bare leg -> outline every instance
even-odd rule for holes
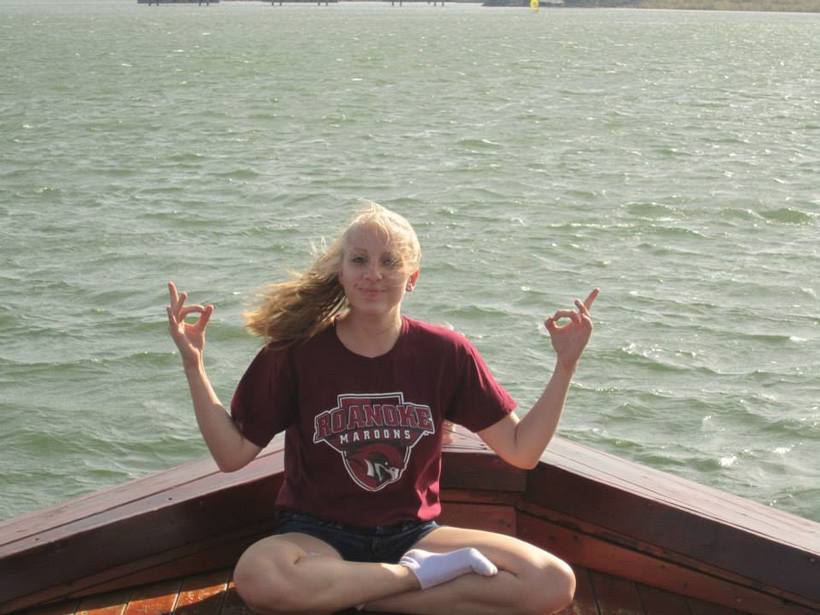
[[[352,606],[386,597],[419,589],[419,582],[409,569],[397,564],[347,562],[328,544],[316,538],[300,533],[287,533],[266,538],[252,545],[241,557],[234,572],[234,579],[238,593],[252,610],[263,613],[330,613]]]
[[[498,574],[490,577],[469,574],[425,591],[416,590],[367,603],[367,610],[425,614],[447,613],[452,615],[535,614],[541,615],[559,611],[571,603],[575,588],[575,578],[569,566],[561,560],[538,548],[512,537],[478,530],[442,527],[425,536],[413,547],[435,552],[445,552],[468,546],[475,547],[499,568]]]

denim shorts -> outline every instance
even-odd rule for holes
[[[434,521],[406,521],[388,525],[364,528],[320,519],[309,514],[288,510],[280,510],[278,516],[279,524],[274,534],[282,534],[292,532],[303,533],[319,539],[336,549],[345,561],[395,563],[422,538],[440,526]]]

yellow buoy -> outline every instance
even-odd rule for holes
[[[530,8],[535,11],[539,10],[540,3],[539,5],[539,0],[530,0]]]

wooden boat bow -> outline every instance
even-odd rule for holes
[[[554,552],[584,572],[579,577],[579,593],[598,579],[618,578],[658,592],[719,605],[734,612],[768,615],[806,615],[820,612],[820,525],[557,437],[534,469],[526,472],[500,461],[475,435],[459,433],[445,449],[442,480],[443,522],[512,534]],[[274,504],[284,471],[283,438],[276,438],[251,464],[236,473],[222,474],[210,459],[195,461],[0,523],[0,615],[40,605],[217,570],[230,570],[244,549],[274,528]]]

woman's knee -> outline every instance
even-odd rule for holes
[[[298,595],[289,579],[288,554],[269,550],[263,551],[252,546],[242,554],[234,570],[233,578],[237,593],[251,610],[260,613],[288,613],[298,611],[300,605],[296,604],[294,598]]]
[[[524,585],[524,590],[520,596],[522,613],[542,615],[549,613],[555,613],[569,606],[572,602],[575,592],[576,582],[574,573],[567,563],[553,556],[546,554],[540,561],[529,568],[520,579]]]

